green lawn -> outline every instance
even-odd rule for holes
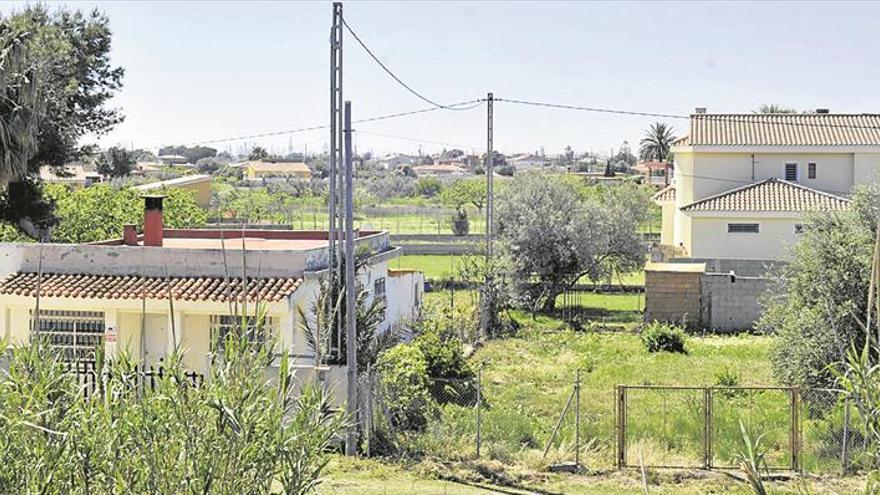
[[[453,255],[402,255],[390,263],[393,268],[403,268],[421,270],[428,279],[435,279],[458,278],[458,272],[461,256]],[[645,280],[644,270],[640,270],[632,273],[613,276],[610,281],[598,282],[597,285],[621,285],[644,286]],[[585,277],[580,283],[587,284],[594,284]]]
[[[413,269],[422,271],[427,279],[437,279],[458,278],[458,266],[460,257],[452,255],[403,255],[389,262],[390,266],[394,268],[400,268]]]

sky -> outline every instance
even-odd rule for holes
[[[687,116],[696,107],[707,107],[710,112],[748,112],[767,102],[800,109],[829,108],[834,112],[880,112],[880,37],[880,3],[751,2],[383,2],[349,1],[344,4],[344,18],[365,42],[401,79],[432,100],[447,104],[484,98],[489,91],[502,98]],[[49,2],[50,6],[103,10],[109,17],[113,34],[112,61],[125,68],[124,87],[110,104],[124,112],[125,121],[98,142],[103,146],[148,147],[201,142],[323,125],[329,122],[329,33],[332,9],[330,2],[82,2]],[[494,148],[507,153],[545,151],[549,156],[567,147],[606,154],[626,140],[635,149],[646,128],[657,119],[671,124],[679,136],[687,133],[687,120],[617,115],[494,103]],[[482,151],[486,148],[486,107],[464,111],[442,110],[354,126],[357,151],[427,153],[449,148]],[[353,120],[429,107],[381,71],[346,31],[344,41],[344,98],[352,101]],[[274,151],[319,151],[327,147],[328,131],[323,130],[208,144],[233,153],[259,144]],[[7,13],[26,4],[0,1],[0,12]]]

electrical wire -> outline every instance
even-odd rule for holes
[[[359,130],[355,130],[355,134],[384,137],[425,144],[429,144],[445,146],[451,146],[457,148],[464,149],[477,148],[477,146],[471,145],[464,145],[460,143],[452,143],[440,141],[427,140],[423,139],[406,136],[391,134]]]
[[[702,114],[688,115],[624,110],[542,102],[531,101],[507,98],[495,97],[494,101],[523,105],[580,111],[623,115],[688,120],[695,119],[728,123],[736,123],[785,126],[790,127],[808,127],[824,129],[833,128],[856,130],[860,129],[867,130],[880,130],[880,125],[860,125],[825,123],[796,122],[775,120],[762,120],[758,118],[767,114],[756,114],[746,117],[741,114],[716,115],[708,114]],[[805,114],[777,114],[782,116],[797,117]],[[855,116],[872,114],[851,114]],[[825,114],[812,114],[816,116]]]
[[[213,144],[284,135],[327,129],[330,125],[319,125],[285,130],[273,131],[261,133],[229,137],[197,141],[189,142],[181,144],[181,146],[188,146]],[[352,124],[373,122],[426,113],[438,111],[442,109],[437,107],[430,107],[416,110],[393,113],[353,120]],[[486,99],[476,99],[447,105],[447,108],[453,108],[457,110],[468,110],[481,106]],[[154,146],[146,149],[159,148],[162,146]]]
[[[376,64],[384,70],[388,75],[409,92],[426,103],[433,105],[439,109],[450,110],[467,110],[465,109],[457,108],[453,105],[443,105],[425,96],[414,89],[406,83],[385,65],[374,53],[357,34],[344,18],[342,22],[348,31]]]

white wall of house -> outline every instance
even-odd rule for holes
[[[661,206],[661,232],[660,241],[661,245],[674,245],[674,219],[676,210],[675,201],[664,201]]]
[[[758,214],[752,216],[740,215],[696,216],[690,219],[692,228],[690,244],[687,248],[688,256],[699,259],[716,259],[780,260],[786,258],[793,245],[798,242],[800,235],[795,233],[795,226],[802,223],[802,219],[795,215],[769,216]],[[730,223],[741,224],[759,224],[759,233],[727,232]]]

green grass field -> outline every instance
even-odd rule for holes
[[[420,270],[424,273],[427,279],[437,279],[458,278],[458,271],[461,256],[453,255],[403,255],[390,262],[392,268],[403,268]],[[596,285],[621,285],[644,286],[645,280],[644,270],[631,273],[613,276],[610,281],[600,281]],[[593,284],[585,277],[580,283],[587,284]]]
[[[503,493],[533,493],[539,489],[552,493],[592,494],[643,493],[637,470],[615,471],[615,388],[618,384],[639,385],[715,385],[722,375],[733,376],[739,385],[774,385],[769,364],[771,337],[751,335],[688,337],[688,354],[646,353],[637,334],[554,331],[561,323],[546,316],[533,320],[526,315],[515,314],[525,326],[518,336],[490,341],[472,355],[469,362],[482,368],[485,407],[481,414],[482,456],[475,460],[475,408],[446,404],[418,438],[408,438],[411,449],[423,453],[399,464],[392,461],[333,459],[326,493],[369,495],[382,493],[467,494],[499,493],[476,485],[492,482],[505,486]],[[670,463],[699,466],[702,446],[702,393],[630,391],[628,399],[628,462],[632,465]],[[787,396],[774,393],[735,393],[716,397],[715,464],[733,463],[739,448],[739,418],[763,434],[770,463],[787,462]],[[714,472],[653,470],[649,470],[650,494],[751,493],[744,484]],[[581,369],[581,462],[588,468],[588,476],[551,474],[544,471],[549,463],[573,461],[575,424],[573,409],[565,418],[545,460],[541,455],[572,390],[577,369]],[[859,478],[826,478],[771,484],[772,493],[851,493],[865,482]],[[804,430],[807,439],[813,419],[807,417]],[[465,298],[473,294],[463,293],[455,296]]]

